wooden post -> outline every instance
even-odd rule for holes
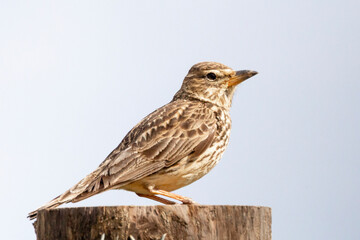
[[[58,240],[62,239],[73,240],[78,240],[82,239],[91,240],[126,240],[130,239],[143,240],[158,240],[162,239],[169,240],[195,240],[199,239],[210,240],[271,240],[271,209],[267,207],[244,206],[208,205],[161,205],[157,206],[128,206],[104,207],[60,208],[51,210],[43,210],[39,212],[37,220],[34,225],[38,240]]]

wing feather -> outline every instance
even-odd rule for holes
[[[157,110],[146,117],[130,131],[121,143],[104,161],[95,172],[97,171],[96,177],[92,176],[91,181],[86,184],[86,190],[78,197],[82,199],[88,194],[92,196],[95,192],[99,192],[116,187],[117,188],[129,183],[150,175],[162,169],[162,168],[171,166],[181,159],[190,155],[194,157],[198,156],[213,142],[216,130],[216,119],[215,114],[201,103],[196,103],[182,100],[180,101],[172,102]]]

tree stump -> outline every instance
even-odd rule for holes
[[[143,240],[194,240],[198,239],[215,240],[271,240],[271,209],[267,207],[244,206],[208,205],[160,205],[158,206],[126,206],[104,207],[61,208],[49,210],[43,210],[39,212],[37,220],[34,225],[38,240],[58,240],[62,239],[73,240],[78,240],[83,239],[90,240],[126,240],[130,239]]]

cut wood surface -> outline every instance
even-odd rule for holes
[[[74,240],[82,239],[90,240],[94,239],[99,240],[103,239],[107,240],[112,239],[125,240],[129,239],[144,240],[161,240],[166,233],[165,240],[195,240],[199,239],[214,240],[271,240],[271,209],[267,207],[245,206],[211,205],[160,205],[158,206],[126,206],[104,207],[61,208],[49,210],[40,210],[37,221],[34,224],[38,240],[57,240],[61,239]]]

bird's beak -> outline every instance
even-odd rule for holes
[[[246,70],[242,70],[240,71],[236,71],[236,72],[235,76],[231,77],[228,82],[228,87],[235,86],[239,84],[249,78],[257,74],[257,72],[256,71]]]

